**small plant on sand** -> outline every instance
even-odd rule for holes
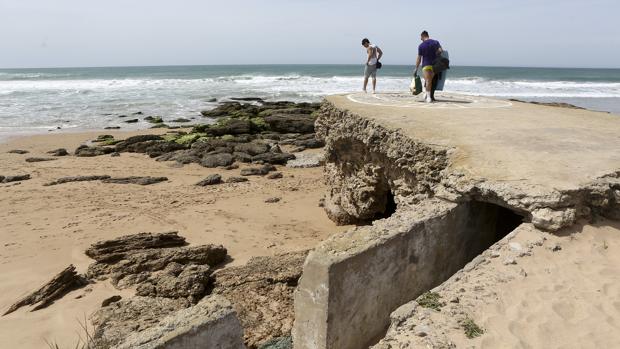
[[[484,333],[484,330],[475,323],[471,318],[467,317],[466,319],[462,321],[461,325],[464,330],[465,334],[467,338],[472,339],[481,335]]]
[[[419,305],[423,307],[433,309],[437,311],[441,311],[441,307],[444,305],[440,300],[441,296],[437,293],[433,292],[427,292],[423,294],[416,300]]]
[[[78,333],[78,338],[75,345],[71,348],[75,349],[96,349],[96,346],[94,345],[93,336],[88,327],[88,322],[85,315],[83,320],[77,320],[81,328],[82,334]],[[51,342],[44,338],[46,344],[49,349],[62,349],[62,347],[58,345],[55,341]]]

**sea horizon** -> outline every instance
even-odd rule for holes
[[[141,120],[135,124],[127,124],[117,117],[138,112],[167,119],[186,118],[200,122],[200,111],[214,108],[218,102],[233,97],[258,97],[268,100],[287,100],[299,102],[319,102],[325,95],[361,91],[363,64],[263,64],[243,65],[232,64],[228,65],[195,65],[47,68],[20,68],[0,69],[0,138],[24,134],[46,133],[52,130],[93,130],[116,125],[128,130],[146,128],[151,125]],[[620,114],[620,68],[563,68],[523,67],[452,66],[447,75],[446,91],[450,92],[506,99],[514,98],[529,101],[569,103],[589,109]],[[413,65],[385,65],[378,74],[378,92],[407,92],[413,72]]]

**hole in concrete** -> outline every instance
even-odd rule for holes
[[[466,258],[467,262],[471,260],[477,256],[518,227],[523,221],[524,217],[517,213],[505,207],[486,202],[473,201],[469,203],[469,212],[470,217],[467,230],[472,231],[471,235],[474,239],[469,239],[467,246],[466,245],[467,254]]]
[[[377,213],[373,219],[374,220],[387,218],[391,216],[396,212],[397,206],[394,195],[391,190],[387,190],[386,193],[386,201],[384,209],[382,213]]]

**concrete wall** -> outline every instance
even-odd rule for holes
[[[456,204],[438,200],[428,200],[416,206],[400,210],[388,219],[377,221],[371,226],[359,227],[333,237],[325,241],[308,255],[295,297],[295,311],[296,317],[293,333],[294,349],[356,349],[365,348],[388,328],[390,313],[398,307],[444,281],[487,247],[494,242],[495,221],[493,215],[494,210],[488,206],[471,203]]]
[[[165,318],[156,326],[135,334],[131,336],[115,349],[194,349],[198,348],[205,349],[244,349],[243,338],[243,330],[234,310],[226,298],[219,296],[208,296],[195,306],[180,311]]]

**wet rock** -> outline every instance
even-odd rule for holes
[[[248,180],[247,178],[243,177],[236,177],[232,176],[234,177],[229,177],[226,181],[226,183],[236,183],[247,182]]]
[[[224,169],[228,170],[232,170],[240,168],[239,167],[239,165],[232,163],[234,164],[225,167]]]
[[[81,145],[74,151],[74,155],[78,157],[91,157],[104,155],[112,153],[116,150],[115,149],[110,147],[104,147],[98,146],[90,147],[86,145]]]
[[[261,176],[266,174],[268,172],[263,171],[263,169],[261,168],[243,168],[240,173],[242,176],[246,176],[259,175]]]
[[[68,151],[67,150],[63,148],[59,148],[48,152],[47,153],[52,155],[55,156],[65,156],[69,155]]]
[[[234,135],[247,134],[251,133],[252,128],[252,124],[249,120],[235,119],[229,119],[226,123],[219,125],[213,125],[205,130],[203,131],[206,133],[213,136]]]
[[[54,277],[40,288],[31,293],[10,306],[3,316],[13,312],[24,306],[35,305],[31,311],[35,311],[46,307],[53,303],[56,300],[60,298],[70,291],[74,290],[87,284],[87,281],[80,275],[76,271],[74,266],[70,265]]]
[[[316,118],[306,114],[299,114],[297,115],[277,115],[265,116],[264,120],[269,126],[270,130],[282,133],[314,133],[314,125]]]
[[[227,153],[228,154],[232,154],[233,152],[233,148],[231,147],[225,146],[223,147],[218,147],[207,153],[206,155],[211,155]]]
[[[67,177],[63,177],[51,182],[44,184],[44,186],[51,186],[56,185],[73,182],[90,181],[102,180],[111,178],[110,176],[106,175],[93,175],[91,176],[83,176]]]
[[[103,128],[107,130],[112,129],[119,129],[122,127],[118,126],[108,126],[106,127]]]
[[[295,159],[295,155],[287,153],[278,153],[268,152],[266,153],[257,155],[252,157],[252,162],[263,162],[273,164],[279,164],[284,165],[290,160]]]
[[[156,135],[136,135],[138,136],[133,136],[126,139],[116,144],[116,151],[120,152],[127,151],[127,148],[135,144],[150,141],[164,141],[163,137]]]
[[[261,98],[253,97],[232,97],[231,100],[238,101],[255,102],[259,102],[263,103],[265,101]]]
[[[122,184],[129,184],[146,185],[150,185],[166,181],[169,179],[166,177],[155,177],[147,176],[143,177],[137,176],[130,176],[132,177],[127,177],[109,178],[102,181],[103,183]]]
[[[231,165],[234,161],[233,155],[226,153],[222,153],[218,154],[205,155],[201,160],[200,164],[205,167],[212,168],[220,166],[226,166]]]
[[[138,123],[139,121],[139,119],[128,119],[130,120],[126,120],[123,122],[128,123]]]
[[[158,124],[163,123],[163,121],[162,117],[158,116],[147,116],[144,120],[150,123],[154,124]]]
[[[173,120],[172,121],[172,122],[179,123],[187,123],[192,121],[190,119],[182,118],[177,118]]]
[[[49,158],[33,157],[29,157],[31,158],[26,158],[25,161],[30,163],[37,162],[41,162],[57,160],[58,159],[53,158]]]
[[[21,181],[27,180],[31,179],[31,178],[30,174],[27,174],[23,175],[4,176],[0,176],[0,183],[7,183]]]
[[[269,151],[269,147],[267,144],[255,142],[251,142],[249,143],[243,143],[235,145],[234,149],[236,152],[240,152],[248,154],[252,156],[265,153]]]
[[[200,163],[201,158],[196,151],[192,150],[181,150],[172,152],[163,154],[156,158],[157,161],[175,161],[178,163],[183,164],[196,163]]]
[[[205,186],[218,184],[222,183],[222,179],[221,175],[217,174],[214,174],[210,175],[196,184],[198,186]]]
[[[245,330],[245,343],[250,348],[255,348],[266,342],[276,338],[289,336],[294,321],[293,294],[301,274],[307,251],[303,251],[267,257],[254,257],[244,266],[226,268],[214,274],[215,282],[213,288],[213,294],[221,295],[231,301]]]
[[[252,156],[246,153],[234,151],[232,155],[236,161],[247,163],[252,162]]]
[[[115,295],[105,299],[102,302],[101,307],[105,307],[113,303],[120,301],[123,298],[119,295]]]
[[[293,145],[309,149],[320,148],[324,147],[325,145],[324,141],[315,139],[311,139],[299,140],[293,142]]]
[[[217,98],[210,98],[205,101],[211,103],[217,102]]]
[[[147,154],[152,158],[160,156],[164,154],[185,149],[186,149],[186,145],[180,144],[175,142],[157,141],[148,141],[150,142],[139,143],[133,148],[137,150],[136,152],[143,152]],[[142,151],[139,146],[137,146],[142,144],[146,145],[145,146]]]
[[[91,245],[85,252],[87,256],[99,262],[112,262],[117,261],[123,258],[130,252],[134,252],[142,250],[175,247],[183,246],[187,244],[185,238],[178,235],[178,232],[166,232],[164,233],[142,233],[122,236],[115,239],[97,242]]]
[[[278,179],[283,178],[283,174],[280,172],[275,172],[270,174],[266,177],[269,179]]]
[[[26,150],[14,149],[12,150],[10,150],[6,153],[19,154],[27,154],[30,152]]]
[[[263,202],[268,203],[276,203],[280,201],[282,199],[278,197],[272,197],[267,199]]]
[[[97,138],[92,142],[107,142],[112,141],[114,140],[114,136],[107,134],[103,134],[105,135],[98,135]]]

